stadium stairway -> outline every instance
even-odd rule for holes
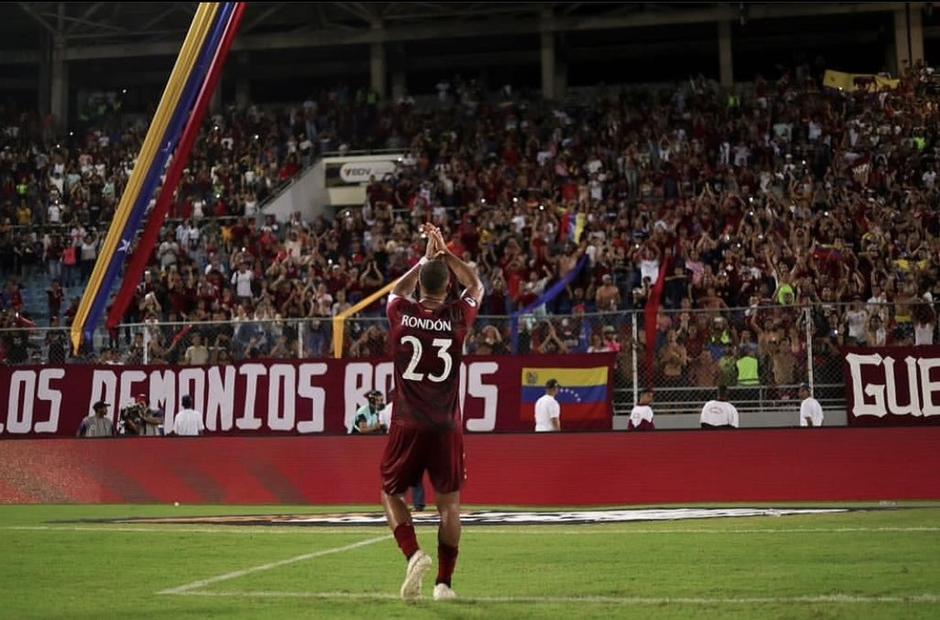
[[[46,291],[51,285],[52,279],[47,272],[43,271],[22,279],[22,286],[21,293],[23,298],[24,310],[35,323],[40,326],[48,326],[50,321]],[[84,291],[86,282],[82,281],[78,284],[65,288],[65,297],[62,304],[62,312],[65,312],[75,297],[80,297]],[[109,297],[113,297],[120,288],[121,281],[118,277],[109,291]]]

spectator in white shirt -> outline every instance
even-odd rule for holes
[[[700,418],[701,427],[706,429],[717,428],[737,428],[739,425],[739,416],[735,407],[727,401],[727,387],[723,385],[719,385],[717,399],[708,401],[703,407]]]
[[[633,431],[646,431],[655,429],[653,418],[654,414],[650,405],[653,401],[653,390],[647,389],[641,395],[638,404],[634,406],[631,412],[628,424],[628,430]]]
[[[162,270],[167,271],[171,265],[176,265],[178,260],[178,256],[180,252],[180,246],[175,240],[172,234],[168,233],[165,240],[159,245],[158,254]]]
[[[535,402],[535,432],[545,432],[560,431],[560,406],[555,397],[560,389],[558,381],[554,379],[550,379],[546,384],[546,393]]]
[[[57,201],[50,203],[47,210],[47,217],[48,223],[53,224],[61,224],[61,207]]]
[[[937,172],[933,167],[923,173],[922,177],[922,181],[925,189],[929,190],[933,190],[936,182]]]
[[[811,388],[806,384],[802,384],[799,389],[799,396],[802,401],[800,408],[800,427],[820,427],[823,423],[823,411],[819,401],[812,397]]]
[[[239,299],[248,300],[252,298],[252,285],[253,274],[248,268],[248,264],[243,262],[237,272],[232,275],[231,282],[236,287],[236,295]]]
[[[181,399],[183,409],[175,414],[172,432],[176,435],[181,436],[197,436],[202,434],[204,430],[203,414],[193,409],[192,397],[188,395],[184,395]]]
[[[201,335],[195,332],[192,337],[192,344],[185,351],[183,363],[189,365],[203,365],[208,364],[209,358],[209,349],[203,344]]]

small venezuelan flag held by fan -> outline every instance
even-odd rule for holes
[[[561,216],[560,229],[560,233],[562,241],[571,241],[575,243],[579,243],[587,222],[587,216],[583,212],[575,213],[570,210],[566,210]]]
[[[611,430],[611,405],[609,387],[610,370],[607,365],[581,368],[535,367],[523,367],[521,380],[522,390],[520,410],[521,419],[534,425],[534,406],[537,400],[545,394],[545,385],[549,379],[556,379],[560,386],[556,399],[561,407],[561,424],[563,430]]]

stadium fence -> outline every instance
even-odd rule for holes
[[[865,346],[865,340],[849,338],[846,319],[850,312],[865,319],[882,317],[885,325],[894,325],[894,306],[816,304],[812,305],[701,309],[661,309],[649,331],[643,310],[563,315],[543,312],[519,316],[479,316],[469,332],[464,354],[509,355],[532,355],[614,349],[618,352],[614,378],[614,413],[627,414],[645,388],[654,388],[657,413],[697,413],[703,401],[713,397],[717,384],[728,385],[732,402],[742,411],[769,412],[792,408],[800,384],[809,384],[825,408],[844,408],[845,402],[840,345]],[[21,327],[0,330],[0,340],[7,365],[61,365],[74,363],[141,364],[231,363],[248,359],[302,359],[330,357],[332,349],[332,317],[315,317],[303,319],[237,320],[222,322],[125,324],[113,330],[99,329],[78,356],[69,351],[69,328]],[[388,343],[388,320],[374,311],[347,319],[342,357],[383,357]],[[653,356],[647,356],[647,332],[656,339]],[[200,335],[206,350],[191,348],[194,334]]]

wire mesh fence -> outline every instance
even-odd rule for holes
[[[730,396],[739,410],[770,411],[793,407],[800,384],[809,384],[825,407],[844,407],[841,345],[932,344],[936,329],[935,315],[887,304],[855,303],[752,307],[661,310],[652,318],[641,312],[586,313],[566,315],[479,316],[464,342],[465,355],[527,355],[614,352],[614,412],[628,413],[642,389],[654,388],[658,413],[698,413],[703,402],[713,397],[718,384],[729,386]],[[224,364],[256,359],[321,359],[332,355],[333,319],[320,317],[296,320],[244,320],[198,323],[152,323],[124,325],[112,330],[99,329],[77,355],[71,351],[68,328],[22,326],[0,330],[3,361],[8,365],[90,363],[113,364]],[[343,358],[384,357],[389,346],[389,327],[386,317],[358,316],[345,320]]]

